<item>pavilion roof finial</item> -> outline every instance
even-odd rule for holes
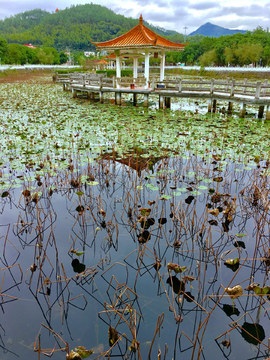
[[[143,18],[141,13],[139,20],[139,24],[142,25],[143,25]]]

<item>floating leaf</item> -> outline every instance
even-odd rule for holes
[[[223,305],[223,310],[226,314],[226,315],[230,317],[230,316],[234,315],[239,316],[240,314],[239,310],[234,306],[226,304]]]
[[[223,177],[220,176],[218,177],[213,178],[213,181],[218,182],[222,182],[223,181]]]
[[[85,264],[80,263],[78,259],[76,258],[77,259],[73,259],[71,264],[73,268],[73,271],[77,273],[81,273],[86,270],[84,269],[86,268]]]
[[[73,254],[76,254],[74,255],[80,256],[84,254],[84,251],[79,251]]]
[[[138,185],[136,188],[140,190],[144,189],[143,188],[143,186]]]
[[[1,195],[2,198],[4,198],[8,196],[9,196],[9,192],[8,191],[4,191]]]
[[[79,196],[85,195],[84,194],[84,193],[80,191],[79,191],[75,193]]]
[[[226,291],[232,300],[237,298],[243,295],[243,288],[239,285],[237,285],[231,288],[229,286],[226,290]]]
[[[139,212],[140,212],[142,216],[149,216],[151,212],[151,208],[139,208]]]
[[[241,334],[244,339],[249,343],[256,345],[263,341],[265,337],[265,332],[263,328],[260,324],[248,323],[246,322],[242,325],[241,330]]]
[[[210,183],[214,181],[211,179],[205,178],[207,179],[203,179],[203,182]]]
[[[198,188],[198,189],[203,190],[209,189],[208,188],[208,187],[203,185],[199,185]]]
[[[199,191],[191,191],[191,194],[195,195],[199,195],[202,193]]]
[[[176,273],[181,273],[185,271],[186,270],[186,266],[181,267],[181,266],[175,263],[169,263],[167,264],[167,268],[168,270],[172,270]]]
[[[216,208],[212,210],[208,210],[208,213],[212,215],[217,216],[219,215],[219,210]]]
[[[233,245],[236,247],[242,247],[244,250],[246,247],[244,242],[239,240],[240,241],[235,241],[235,243]]]
[[[171,199],[172,196],[168,195],[162,195],[160,198],[160,200],[166,200]]]
[[[97,185],[100,183],[96,181],[91,181],[86,183],[91,186]]]
[[[246,290],[253,291],[256,295],[263,296],[269,294],[270,294],[270,288],[269,286],[261,287],[258,286],[254,284],[250,285],[246,288]]]
[[[241,238],[242,237],[248,236],[245,234],[241,234],[237,233],[239,234],[236,234],[234,235]]]
[[[76,211],[79,212],[83,212],[84,210],[84,206],[80,205],[76,207]]]
[[[75,348],[75,350],[79,355],[82,358],[86,358],[90,356],[90,355],[94,353],[94,351],[92,349],[88,350],[86,350],[84,346],[79,346]]]
[[[111,326],[110,325],[108,333],[109,339],[109,345],[111,346],[118,340],[119,336],[117,331]]]
[[[227,259],[225,262],[226,265],[228,265],[232,266],[238,264],[239,264],[240,261],[239,258],[234,258],[236,259]]]

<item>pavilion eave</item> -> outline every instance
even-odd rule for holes
[[[182,51],[184,50],[184,46],[178,47],[172,47],[157,45],[150,44],[147,44],[143,45],[139,45],[119,46],[101,46],[97,47],[97,49],[103,51],[107,51],[112,52],[116,50],[123,50],[125,51],[139,49],[148,49],[154,51],[168,50],[173,51]]]

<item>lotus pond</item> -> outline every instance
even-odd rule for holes
[[[269,357],[270,262],[269,235],[270,208],[269,163],[270,140],[269,126],[251,116],[245,119],[187,111],[158,110],[150,108],[101,104],[80,99],[75,100],[56,83],[37,82],[0,84],[0,119],[1,133],[0,204],[1,218],[0,280],[1,292],[0,359],[76,359],[88,357],[92,359],[114,358],[119,359],[264,359]]]

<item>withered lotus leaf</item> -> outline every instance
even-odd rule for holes
[[[167,268],[168,270],[172,270],[176,273],[181,273],[186,270],[186,266],[181,267],[179,264],[173,263],[169,263],[167,264]]]
[[[236,299],[241,296],[243,295],[243,288],[239,285],[237,285],[231,288],[229,286],[226,290],[226,291],[230,297],[232,299]]]

